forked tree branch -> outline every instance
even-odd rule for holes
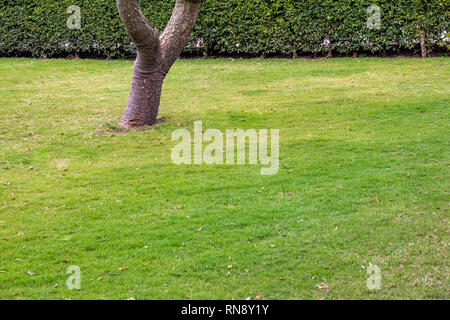
[[[150,24],[143,14],[137,0],[116,0],[118,11],[124,26],[130,37],[137,49],[137,57],[135,67],[143,70],[148,69],[148,70],[157,68],[158,64],[159,48],[159,31]]]
[[[166,74],[177,59],[181,53],[195,25],[201,4],[201,0],[177,0],[170,20],[165,30],[160,36],[158,30],[152,26],[144,16],[140,8],[137,0],[116,0],[116,2],[121,19],[127,31],[136,47],[138,52],[136,66],[142,70],[159,68],[162,73]]]

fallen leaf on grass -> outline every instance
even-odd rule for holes
[[[323,283],[321,284],[320,284],[316,286],[317,288],[325,291],[326,292],[330,290],[331,288],[332,287],[324,283]]]
[[[105,277],[103,276],[99,276],[98,279],[98,281],[103,279]]]
[[[127,267],[123,267],[118,269],[121,271],[123,271],[129,269]]]
[[[146,265],[148,265],[152,264],[152,261],[151,260],[147,262]]]
[[[262,296],[256,296],[256,300],[261,300],[262,298]]]
[[[284,281],[286,279],[284,278],[279,278],[280,281]]]

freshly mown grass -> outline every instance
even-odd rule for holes
[[[176,63],[165,83],[160,114],[166,121],[151,128],[121,133],[116,125],[120,121],[128,94],[132,61],[88,61],[0,59],[0,272],[0,299],[233,299],[260,296],[266,299],[450,299],[448,254],[449,232],[449,89],[450,71],[448,58],[431,59],[336,59],[323,61],[283,60],[181,60]],[[203,129],[254,128],[280,129],[280,172],[273,176],[260,176],[260,166],[242,165],[176,165],[171,162],[172,131],[184,127],[192,130],[195,120],[203,120]],[[369,291],[366,284],[370,263],[381,267],[382,282],[380,290]],[[67,267],[78,265],[82,271],[81,290],[67,290]],[[121,273],[117,276],[98,276],[105,273]]]

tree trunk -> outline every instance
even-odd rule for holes
[[[421,54],[422,58],[427,58],[428,54],[426,44],[425,34],[423,33],[422,32],[420,41],[421,49]]]
[[[137,49],[137,56],[134,66],[130,93],[124,115],[120,125],[126,128],[156,124],[159,109],[162,89],[164,79],[171,67],[178,58],[184,48],[196,22],[200,8],[201,0],[177,0],[170,21],[162,34],[148,22],[142,13],[137,0],[116,0],[117,7],[124,26]]]
[[[142,70],[135,64],[133,72],[130,95],[129,96],[126,109],[120,125],[124,127],[129,127],[149,125],[154,124],[157,120],[163,83],[165,77],[162,73]]]

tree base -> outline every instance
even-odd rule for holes
[[[138,127],[149,126],[151,126],[159,122],[156,120],[149,121],[131,120],[122,120],[119,124],[119,126],[125,129],[130,129]]]

